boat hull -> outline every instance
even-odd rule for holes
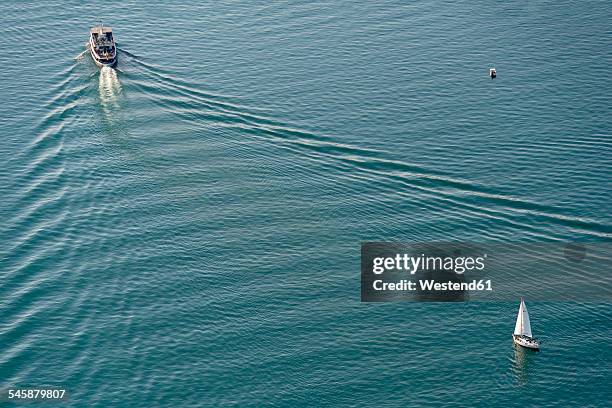
[[[99,61],[92,52],[92,58],[98,67],[115,67],[117,63],[117,59],[116,57],[112,60],[108,62]]]
[[[519,336],[513,336],[513,343],[522,347],[538,351],[540,347],[540,345],[538,341],[532,338],[527,338]]]

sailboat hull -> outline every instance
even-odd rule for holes
[[[538,341],[536,339],[532,338],[528,338],[524,336],[521,336],[513,335],[513,340],[515,345],[516,344],[523,347],[534,350],[539,350],[540,346]]]

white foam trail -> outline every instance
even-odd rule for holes
[[[99,82],[99,90],[100,100],[103,108],[107,114],[110,114],[112,110],[119,108],[118,99],[121,92],[121,86],[115,69],[105,66],[100,69]]]
[[[81,61],[84,57],[87,52],[88,54],[88,50],[86,45],[86,49],[74,58],[74,60],[79,61]]]

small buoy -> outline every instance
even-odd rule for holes
[[[492,79],[496,78],[496,69],[494,68],[490,68],[489,74]]]

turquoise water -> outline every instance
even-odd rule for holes
[[[0,29],[1,118],[0,173],[0,388],[51,385],[65,387],[71,398],[60,406],[136,407],[233,405],[462,406],[606,406],[610,399],[610,303],[528,302],[534,334],[545,341],[539,354],[515,351],[510,338],[519,302],[360,304],[359,299],[359,246],[362,241],[590,242],[611,242],[612,88],[611,10],[607,2],[488,2],[454,3],[354,2],[321,3],[257,1],[219,4],[126,1],[85,6],[78,2],[47,2],[30,5],[4,1]],[[120,47],[118,70],[98,69],[84,51],[88,30],[100,18],[113,27]],[[487,78],[490,66],[497,67],[498,79]]]

